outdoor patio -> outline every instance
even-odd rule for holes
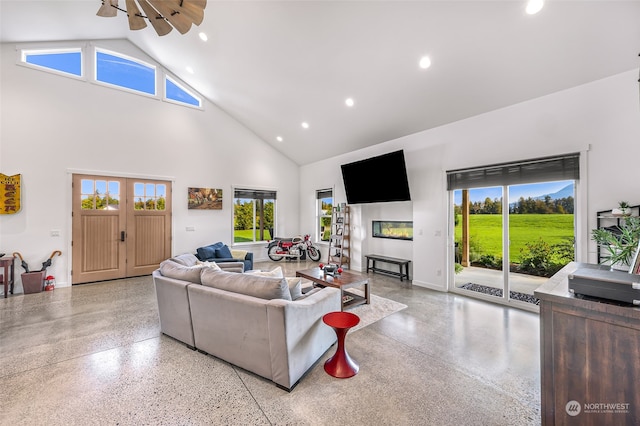
[[[502,289],[504,280],[503,275],[503,271],[470,266],[472,267],[466,267],[459,273],[455,274],[455,286],[458,287],[465,284],[470,283],[482,285],[490,287]],[[510,291],[514,291],[526,294],[533,295],[534,290],[548,280],[548,278],[529,275],[518,273],[510,273]]]

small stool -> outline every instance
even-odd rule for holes
[[[360,318],[355,314],[348,312],[331,312],[323,316],[323,322],[334,329],[337,336],[337,343],[336,353],[324,363],[324,370],[330,375],[337,378],[348,378],[357,374],[359,370],[359,366],[348,354],[345,347],[345,341],[346,335],[349,329],[355,326],[360,322]]]

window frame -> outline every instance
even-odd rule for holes
[[[275,228],[277,221],[277,190],[267,189],[258,189],[245,186],[239,187],[233,187],[233,196],[232,203],[233,207],[232,216],[232,233],[231,240],[234,245],[248,245],[268,242],[270,239],[258,240],[256,238],[256,232],[258,229],[256,219],[257,210],[256,205],[256,200],[260,200],[261,198],[239,197],[237,192],[241,191],[248,195],[253,192],[257,195],[263,195],[262,201],[273,200],[273,228],[264,227],[263,230],[269,230],[271,239],[273,239],[275,234]],[[252,216],[253,218],[253,241],[235,241],[236,207],[236,199],[245,200],[251,200],[253,208]],[[273,197],[266,198],[269,195],[273,195]]]
[[[94,83],[106,87],[112,88],[134,94],[157,99],[161,99],[158,89],[158,66],[128,55],[105,48],[94,46],[93,48],[92,61],[93,70],[92,81]],[[154,93],[152,94],[127,87],[99,80],[98,79],[98,53],[102,53],[124,59],[152,69],[154,74]]]
[[[331,231],[332,211],[334,199],[333,192],[333,188],[324,189],[316,190],[316,242],[329,243]],[[331,193],[331,207],[328,211],[328,214],[322,214],[326,211],[322,209],[323,200],[328,198],[326,195],[327,193]],[[323,237],[322,227],[323,229],[322,221],[325,217],[329,219],[328,232],[329,230],[329,237],[325,240]]]
[[[60,42],[22,43],[16,44],[16,64],[28,68],[101,86],[126,92],[131,94],[143,96],[172,104],[204,111],[205,97],[192,87],[182,81],[172,74],[160,64],[155,63],[152,59],[143,59],[121,52],[110,47],[102,47],[106,44],[87,41],[82,42]],[[152,68],[154,72],[154,94],[148,93],[103,81],[97,80],[97,58],[98,52],[105,53]],[[76,53],[80,53],[81,76],[40,65],[26,62],[26,55],[37,54]],[[167,79],[194,98],[198,100],[199,106],[167,98],[166,93],[166,83]]]
[[[86,81],[86,54],[84,46],[77,46],[46,48],[48,47],[31,48],[27,46],[17,49],[18,55],[18,65],[37,70],[51,73],[57,75],[70,78],[77,80],[82,80]],[[26,58],[29,54],[33,55],[44,54],[63,54],[66,53],[80,53],[81,76],[53,68],[27,62]]]
[[[176,104],[183,106],[199,109],[203,109],[203,98],[192,90],[187,89],[183,83],[179,82],[175,78],[166,73],[163,73],[163,83],[162,87],[163,91],[163,101]],[[198,101],[198,105],[194,105],[177,100],[173,99],[167,97],[167,81],[169,81],[183,91]]]

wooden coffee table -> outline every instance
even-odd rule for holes
[[[296,276],[304,278],[313,282],[315,286],[324,287],[332,287],[340,289],[341,297],[343,301],[342,310],[348,307],[364,304],[370,304],[370,286],[367,277],[362,275],[346,271],[339,275],[333,276],[325,273],[318,266],[314,268],[296,271]],[[345,293],[344,290],[350,288],[355,288],[358,287],[364,287],[364,297],[358,295],[350,292]],[[345,300],[346,295],[351,300]]]

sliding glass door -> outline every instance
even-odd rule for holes
[[[575,219],[574,214],[575,186],[578,178],[579,154],[570,155],[446,172],[452,203],[452,238],[454,247],[449,284],[450,290],[484,299],[532,307],[540,302],[534,297],[534,290],[560,269],[575,258]]]
[[[454,289],[483,298],[498,298],[505,302],[514,301],[537,305],[538,301],[533,294],[534,290],[566,264],[574,259],[574,181],[550,182],[460,190],[453,191],[454,213]]]

